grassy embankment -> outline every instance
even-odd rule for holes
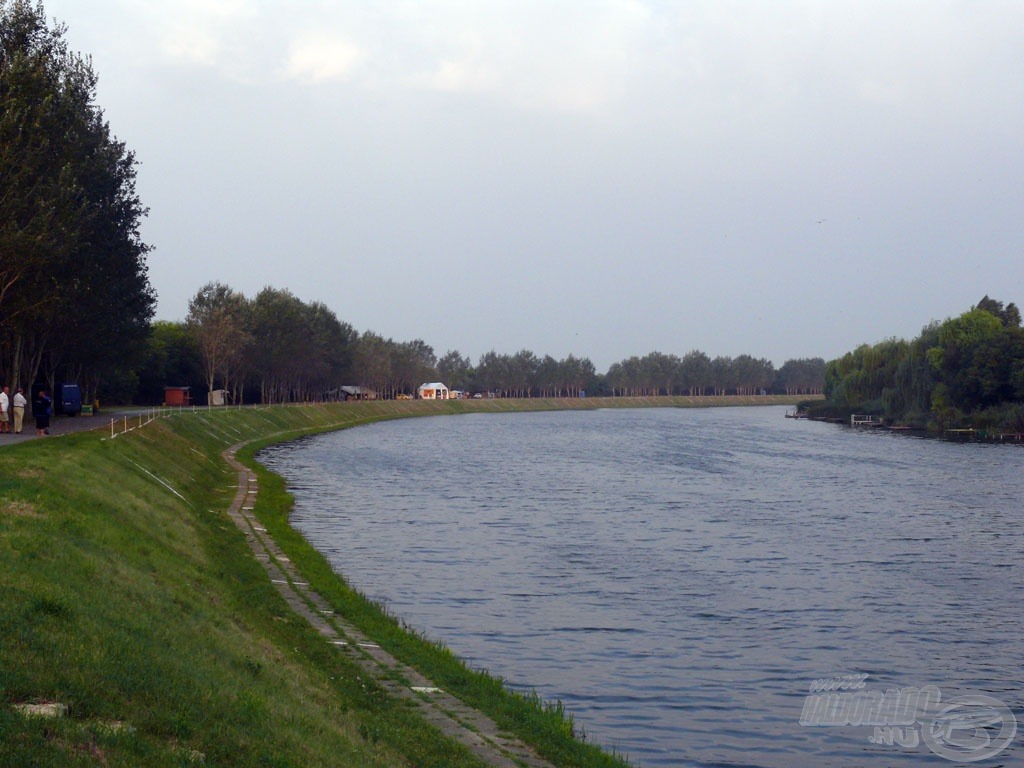
[[[185,412],[112,439],[102,430],[0,448],[0,766],[175,766],[195,764],[231,766],[477,766],[478,760],[424,722],[410,705],[387,696],[377,684],[288,609],[225,512],[234,494],[235,477],[219,455],[230,444],[253,441],[239,456],[246,461],[262,445],[308,433],[403,416],[467,412],[639,405],[713,405],[715,399],[655,398],[644,400],[420,402],[366,403]],[[280,479],[258,467],[261,485],[255,512],[309,582],[338,610],[384,647],[530,743],[557,765],[620,766],[625,763],[573,738],[573,724],[555,707],[506,692],[498,680],[467,668],[447,650],[406,631],[335,576],[323,558],[286,524],[291,502]],[[67,706],[67,716],[55,719],[24,716],[17,705],[50,702]],[[729,399],[729,403],[766,402],[766,398]]]

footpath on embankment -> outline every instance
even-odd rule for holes
[[[93,430],[0,444],[0,735],[0,765],[69,766],[183,765],[274,766],[281,768],[336,765],[369,766],[625,766],[627,762],[586,742],[559,705],[511,693],[495,678],[467,667],[446,649],[416,634],[356,593],[287,522],[291,503],[284,482],[252,459],[259,447],[319,432],[409,416],[579,408],[791,404],[799,398],[586,400],[398,401],[159,411],[116,420],[92,416]]]
[[[236,459],[236,451],[243,446],[238,443],[224,452],[225,460],[238,472],[238,491],[227,513],[243,533],[254,555],[264,566],[271,582],[292,610],[307,621],[322,637],[346,654],[390,694],[414,705],[423,717],[447,736],[459,741],[488,765],[500,768],[553,768],[553,764],[540,758],[529,746],[501,729],[494,721],[445,691],[409,665],[400,662],[334,609],[304,578],[274,539],[254,516],[254,504],[258,491],[258,482],[255,474]]]

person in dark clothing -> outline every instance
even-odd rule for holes
[[[37,435],[41,436],[49,434],[49,426],[51,410],[51,399],[48,395],[46,389],[40,389],[33,400],[33,413],[36,423]]]

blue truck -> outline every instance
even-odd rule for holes
[[[82,395],[80,386],[77,384],[63,384],[61,388],[61,409],[64,414],[70,416],[78,416],[82,411]]]

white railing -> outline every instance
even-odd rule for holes
[[[155,407],[130,415],[114,416],[110,421],[110,437],[112,438],[143,427],[158,419],[189,413],[205,413],[235,409],[241,409],[243,404],[232,406],[201,406],[193,404],[188,406],[163,406]]]

